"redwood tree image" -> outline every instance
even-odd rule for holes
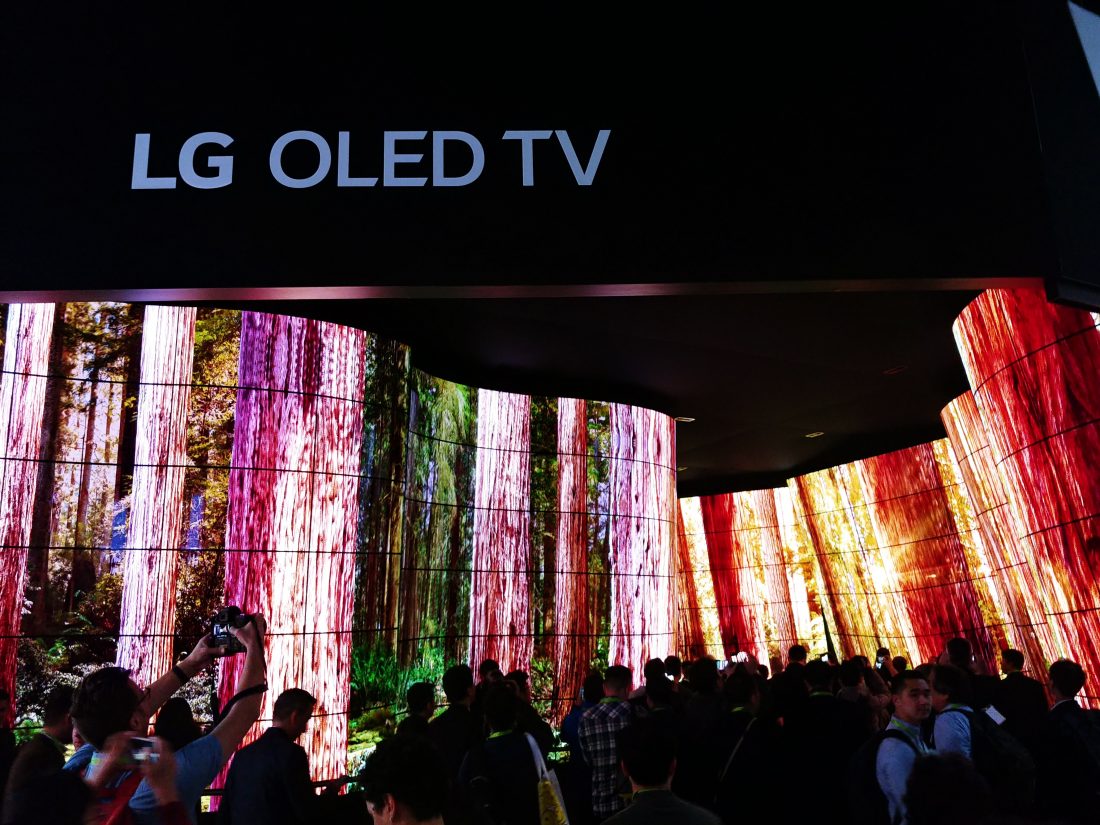
[[[674,441],[671,418],[639,407],[611,404],[611,413],[611,630],[608,663],[631,667],[636,682],[640,683],[645,660],[655,657],[665,657],[673,649],[672,624],[673,599],[672,594],[675,482],[672,468]]]
[[[0,467],[0,686],[15,697],[16,654],[23,601],[23,589],[38,470],[39,450],[47,386],[46,372],[49,359],[55,304],[17,304],[8,306],[2,374],[0,381]],[[0,725],[11,726],[14,712],[13,702],[7,718],[0,719]]]
[[[242,315],[239,375],[227,521],[225,590],[226,603],[267,615],[268,690],[260,721],[245,740],[254,739],[266,726],[275,697],[289,687],[305,688],[319,700],[314,719],[304,741],[315,778],[335,778],[346,770],[347,720],[360,461],[363,429],[366,332],[306,319],[247,312]],[[223,659],[219,699],[224,704],[231,697],[243,656]]]
[[[557,633],[554,639],[554,664],[555,684],[552,716],[557,718],[570,709],[577,696],[593,654],[592,632],[588,619],[588,512],[587,420],[586,403],[582,400],[561,398],[558,402],[558,512],[556,558],[555,618]]]
[[[175,618],[177,551],[181,543],[188,420],[192,378],[196,308],[149,306],[145,314],[140,368],[141,384],[138,396],[134,470],[123,572],[123,589],[117,665],[130,669],[137,684],[146,686],[171,667]]]
[[[530,518],[529,509],[530,483],[530,396],[480,389],[478,397],[475,518],[470,599],[470,663],[475,669],[486,657],[496,660],[504,671],[529,668],[532,650],[529,610],[530,574],[528,569]]]

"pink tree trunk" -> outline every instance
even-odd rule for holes
[[[671,418],[639,407],[611,404],[610,409],[611,443],[610,468],[611,498],[610,564],[611,576],[611,634],[608,663],[630,666],[639,685],[646,659],[667,656],[674,647],[672,628],[673,594],[673,552],[676,539],[675,508],[674,437]]]
[[[55,304],[13,304],[8,308],[0,394],[0,481],[0,686],[15,697],[16,655],[23,603],[23,589],[39,459],[39,449],[47,385],[46,375],[55,309]],[[13,701],[7,717],[0,719],[0,725],[11,727],[14,720],[15,706]]]
[[[191,394],[196,308],[151,306],[146,309],[142,342],[134,472],[123,569],[123,587],[117,665],[129,669],[138,685],[149,685],[172,665],[177,563],[177,552],[182,540],[183,494],[187,456],[187,421]]]
[[[592,636],[588,621],[588,532],[587,435],[586,404],[583,400],[560,398],[558,402],[558,514],[556,560],[555,617],[558,632],[554,639],[555,688],[552,715],[556,720],[569,710],[577,697],[592,656]]]
[[[358,508],[359,465],[362,442],[366,334],[359,330],[305,319],[246,312],[242,317],[239,382],[227,518],[226,603],[267,615],[268,685],[260,720],[244,741],[251,741],[270,724],[272,705],[281,692],[294,686],[309,691],[319,700],[313,721],[302,743],[309,755],[314,779],[334,778],[346,771],[351,628]],[[242,655],[223,659],[219,699],[223,704],[231,697],[243,659]]]
[[[485,658],[495,659],[506,673],[510,669],[529,669],[532,650],[529,609],[530,577],[529,565],[530,495],[530,396],[481,389],[478,396],[474,534],[470,604],[470,665],[476,669]]]

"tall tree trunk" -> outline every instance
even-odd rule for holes
[[[49,460],[39,463],[27,562],[27,594],[32,602],[27,628],[28,633],[34,635],[43,632],[47,623],[49,608],[49,554],[53,531],[53,500],[55,488],[56,466]],[[48,372],[47,386],[39,450],[39,455],[48,460],[55,455],[61,419],[61,403],[70,370],[71,351],[66,345],[64,330],[66,305],[60,302],[55,308]]]
[[[55,315],[55,304],[9,305],[6,329],[2,376],[0,380],[0,465],[0,686],[15,697],[16,657],[22,609],[28,543],[33,514],[47,384],[46,373],[49,361],[51,333]],[[14,701],[6,717],[0,720],[0,725],[11,727],[15,712]]]
[[[131,336],[126,349],[126,373],[122,399],[122,410],[119,422],[117,470],[115,485],[115,502],[120,501],[130,495],[134,471],[135,449],[137,434],[137,400],[140,387],[142,339],[142,332],[145,314],[145,306],[138,304],[131,307],[131,322],[135,331]]]
[[[93,347],[91,358],[93,365],[87,377],[88,399],[84,412],[85,422],[79,470],[80,478],[78,490],[74,530],[74,545],[72,550],[71,569],[67,589],[66,610],[71,613],[76,607],[78,593],[89,593],[95,584],[95,567],[90,550],[93,543],[94,532],[87,523],[89,499],[92,474],[99,389],[99,368],[96,362],[99,348]]]
[[[593,636],[589,622],[587,441],[586,404],[583,400],[561,398],[558,402],[558,514],[555,571],[556,578],[554,611],[558,632],[554,639],[553,659],[555,680],[551,713],[556,720],[570,709],[577,696],[593,654]]]
[[[468,489],[462,482],[466,477],[465,449],[457,449],[455,453],[454,471],[456,492],[456,503],[452,509],[448,547],[448,561],[446,581],[446,628],[444,652],[445,661],[458,661],[465,651],[459,651],[460,639],[465,633],[468,623],[460,623],[464,605],[460,604],[459,597],[463,576],[460,572],[462,557],[462,506],[459,502],[469,501],[465,496]]]
[[[415,445],[411,436],[407,453],[404,478],[405,502],[404,525],[401,548],[400,585],[401,623],[398,639],[398,658],[402,667],[410,667],[420,645],[420,616],[423,609],[418,590],[419,580],[420,532],[417,528],[421,507],[420,498],[431,501],[431,496],[414,490],[416,482],[416,459],[419,445]],[[415,387],[409,391],[409,433],[415,433],[419,414],[419,393]]]
[[[475,668],[487,657],[496,660],[503,669],[529,669],[532,649],[530,630],[530,572],[528,568],[530,521],[529,501],[530,491],[530,396],[480,389],[478,400],[474,538],[470,603],[470,664]]]
[[[123,568],[123,589],[117,664],[130,670],[138,684],[149,684],[171,666],[175,623],[177,553],[182,537],[183,495],[187,457],[187,420],[191,395],[196,309],[183,307],[147,307],[141,354],[141,381],[137,409],[137,432],[131,506]]]
[[[333,778],[345,772],[351,643],[360,460],[363,430],[366,335],[363,331],[305,319],[247,312],[242,315],[239,385],[229,486],[225,602],[267,615],[268,685],[260,718],[269,721],[275,697],[290,687],[304,688],[319,700],[305,743],[315,778]],[[224,705],[234,691],[243,656],[222,660],[219,699]],[[258,722],[245,739],[250,742],[264,729]]]
[[[668,655],[672,648],[672,555],[675,538],[674,532],[675,478],[673,466],[674,439],[671,418],[642,408],[612,403],[610,417],[612,441],[611,454],[611,636],[608,664],[622,664],[631,668],[640,684],[645,661],[649,658]]]

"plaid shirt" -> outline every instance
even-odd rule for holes
[[[579,740],[584,757],[592,769],[592,811],[601,819],[614,814],[625,807],[624,801],[615,790],[620,774],[616,740],[616,734],[633,720],[633,709],[629,702],[613,698],[605,698],[602,702],[584,713],[579,726]]]

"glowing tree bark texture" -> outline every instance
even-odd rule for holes
[[[55,304],[13,304],[8,307],[0,395],[0,515],[0,686],[15,698],[16,655],[23,602],[23,590],[39,456],[39,449],[47,385],[47,372],[55,310]],[[6,719],[0,717],[0,725],[11,727],[15,710],[13,701]]]
[[[556,719],[568,712],[576,699],[594,651],[594,640],[588,620],[588,518],[587,405],[583,400],[560,398],[558,402],[558,510],[554,604],[557,632],[554,638],[554,703],[551,714]]]
[[[991,593],[990,573],[974,543],[981,541],[949,444],[943,440],[806,475],[794,480],[815,547],[825,593],[836,626],[834,639],[842,655],[870,654],[881,644],[917,663],[937,658],[949,638],[959,635],[969,638],[981,663],[992,672],[996,672],[996,651],[1002,643],[1005,622]]]
[[[304,741],[315,779],[333,778],[345,772],[350,671],[350,642],[358,511],[357,497],[362,442],[366,336],[363,331],[311,320],[247,312],[242,315],[239,379],[227,518],[225,603],[267,615],[268,685],[261,718],[247,739],[255,738],[266,726],[275,698],[288,687],[302,687],[319,699],[314,718]],[[223,704],[231,697],[244,656],[223,659],[219,699]]]
[[[1057,658],[1062,648],[1048,622],[1042,599],[1037,561],[1016,518],[1016,512],[1007,496],[983,422],[972,393],[968,392],[953,401],[942,411],[941,416],[958,460],[962,474],[981,528],[982,541],[1005,606],[1005,613],[1015,625],[1015,644],[1025,655],[1025,673],[1045,681],[1045,664]]]
[[[1096,469],[1100,463],[1100,334],[1091,313],[1047,303],[1042,293],[1034,290],[989,290],[970,303],[955,323],[955,334],[1002,482],[1027,551],[1034,554],[1045,615],[1063,653],[1083,662],[1095,662],[1100,654],[1100,482]],[[1100,707],[1100,674],[1086,665],[1090,678],[1084,692],[1089,703]]]
[[[686,522],[693,522],[696,510],[700,515],[696,534],[684,533],[687,544],[704,543],[717,593],[726,601],[711,602],[724,618],[723,633],[725,653],[735,650],[753,655],[758,660],[777,668],[785,664],[788,647],[799,642],[823,653],[826,647],[820,619],[814,620],[820,609],[815,605],[811,611],[810,596],[817,593],[808,548],[801,551],[788,489],[777,488],[681,500],[681,510]]]
[[[187,455],[187,422],[191,390],[196,313],[196,308],[151,306],[146,309],[142,341],[134,472],[123,567],[123,585],[117,665],[129,669],[138,685],[148,685],[171,667],[175,616],[177,553],[182,538],[183,494]]]
[[[511,669],[529,670],[532,650],[529,609],[531,584],[529,567],[530,499],[530,396],[480,389],[478,400],[474,530],[470,600],[470,663],[475,669],[486,658],[496,660],[505,672]]]
[[[611,633],[608,662],[631,667],[635,681],[640,684],[646,659],[666,656],[674,647],[672,632],[673,590],[672,572],[676,525],[673,520],[675,499],[674,436],[671,418],[642,408],[611,404],[610,409],[611,442],[610,455],[610,505]]]
[[[680,540],[678,574],[678,602],[681,613],[686,613],[679,626],[686,629],[678,631],[677,649],[690,660],[709,655],[718,658],[724,657],[721,629],[707,547],[707,540],[699,498],[686,498],[679,501],[679,514]]]

